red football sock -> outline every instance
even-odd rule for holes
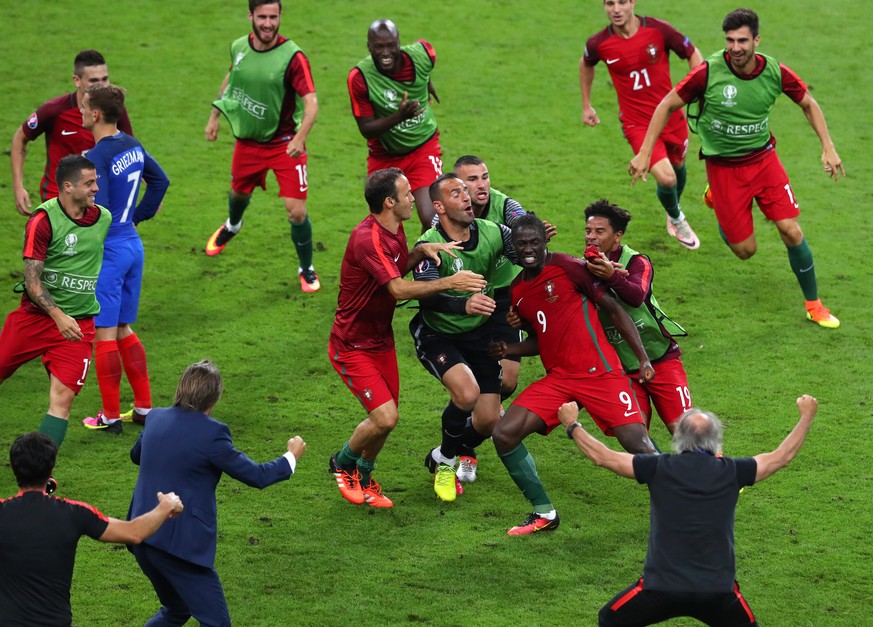
[[[115,340],[96,341],[95,348],[95,368],[103,406],[103,416],[108,419],[116,419],[120,417],[120,384],[122,373],[122,367],[118,344]]]
[[[134,407],[141,409],[151,408],[150,382],[147,365],[146,353],[144,347],[135,333],[131,333],[130,335],[118,341],[118,345],[124,370],[133,392],[134,398]]]

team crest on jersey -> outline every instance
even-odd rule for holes
[[[655,62],[658,54],[658,48],[653,44],[649,44],[646,48],[646,52],[649,57],[650,63]]]
[[[452,267],[453,273],[458,273],[464,269],[464,264],[462,258],[457,258],[452,261]]]
[[[26,125],[27,123],[28,128],[32,129],[36,129],[38,125],[38,119],[37,114],[35,111],[28,119]]]
[[[546,301],[550,303],[554,302],[558,299],[558,295],[555,292],[556,288],[553,281],[549,280],[546,283],[544,287],[546,294]]]
[[[372,399],[373,393],[372,395],[372,390],[368,388],[363,389],[363,395],[366,400],[371,401]]]
[[[78,241],[78,237],[75,233],[71,233],[65,236],[64,242],[67,247],[61,254],[68,256],[72,256],[77,254],[77,252],[74,248]]]
[[[725,106],[732,107],[737,105],[737,103],[734,99],[736,98],[738,92],[736,86],[730,84],[723,87],[722,93],[725,99],[721,104]]]
[[[397,92],[393,89],[389,88],[384,91],[384,96],[389,102],[393,103],[397,98]]]

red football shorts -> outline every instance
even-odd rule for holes
[[[381,352],[357,351],[339,352],[329,343],[328,350],[331,363],[349,389],[361,403],[368,413],[389,401],[393,401],[395,405],[399,405],[399,373],[395,349]]]
[[[570,378],[549,374],[528,386],[516,399],[512,404],[523,407],[534,413],[546,423],[548,433],[561,424],[557,416],[558,410],[562,404],[573,401],[585,408],[599,428],[607,435],[613,435],[613,429],[622,425],[636,423],[645,423],[628,377],[616,370],[597,376]]]
[[[655,378],[644,384],[640,384],[636,377],[631,376],[632,386],[641,410],[645,416],[647,429],[650,425],[653,405],[661,419],[667,425],[678,420],[682,413],[692,407],[692,401],[683,364],[678,357],[654,364]]]
[[[400,156],[380,157],[368,156],[367,164],[368,170],[368,176],[378,170],[391,167],[396,167],[402,170],[409,181],[413,191],[430,186],[442,173],[441,149],[437,133],[426,142],[409,154]]]
[[[667,125],[654,144],[650,165],[651,166],[666,158],[674,166],[681,165],[685,160],[687,154],[689,139],[688,129],[684,114],[678,115],[674,112]],[[647,125],[628,125],[623,127],[623,132],[634,153],[638,153],[643,143],[647,130]]]
[[[91,360],[92,348],[95,337],[94,318],[89,318],[77,320],[84,337],[81,341],[69,341],[62,336],[52,318],[47,315],[27,311],[20,307],[8,314],[0,336],[0,380],[4,380],[12,375],[20,366],[41,355],[45,369],[77,395],[84,384]]]
[[[307,153],[294,159],[286,154],[287,143],[259,144],[237,141],[234,150],[231,169],[232,178],[231,187],[233,191],[242,194],[251,194],[257,186],[266,190],[266,176],[269,170],[273,170],[279,186],[279,197],[306,199],[308,187],[307,170]]]
[[[707,178],[710,185],[713,204],[718,222],[729,243],[740,243],[753,234],[752,199],[756,200],[761,211],[768,220],[774,221],[795,218],[800,214],[798,206],[786,172],[775,151],[770,149],[763,159],[747,165],[731,166],[706,161]]]

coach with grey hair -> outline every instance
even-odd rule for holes
[[[630,454],[611,450],[584,430],[578,422],[578,408],[575,403],[565,403],[559,410],[559,418],[580,450],[597,465],[605,467],[619,475],[648,485],[650,493],[650,531],[647,555],[642,577],[610,600],[599,612],[599,626],[648,625],[679,616],[691,616],[709,625],[757,625],[754,615],[741,593],[735,578],[734,527],[735,510],[739,491],[772,475],[790,462],[803,444],[818,408],[818,400],[807,394],[796,400],[801,420],[775,450],[748,458],[722,457],[722,426],[715,414],[694,408],[682,413],[673,436],[674,455]]]

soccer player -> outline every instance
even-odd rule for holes
[[[299,261],[298,274],[302,292],[312,293],[321,288],[313,264],[312,226],[305,207],[308,187],[306,140],[316,120],[318,104],[309,61],[303,51],[292,41],[279,34],[282,11],[281,0],[249,0],[249,17],[253,32],[234,41],[230,48],[231,67],[223,82],[205,131],[206,141],[215,141],[218,135],[220,114],[227,117],[236,140],[231,168],[232,180],[228,200],[228,219],[208,240],[205,251],[208,256],[218,256],[243,225],[243,216],[256,186],[266,190],[266,176],[269,170],[274,171],[291,228],[291,236]]]
[[[629,212],[604,200],[599,200],[585,208],[586,225],[585,229],[586,245],[598,248],[601,256],[593,258],[586,257],[588,271],[606,286],[629,315],[640,335],[646,353],[649,357],[656,376],[652,380],[640,383],[635,377],[639,369],[639,360],[621,336],[605,310],[598,311],[600,321],[626,372],[630,376],[636,398],[650,428],[653,404],[661,419],[672,434],[681,414],[693,406],[685,370],[680,358],[681,350],[673,335],[685,336],[687,332],[662,311],[652,291],[654,270],[650,259],[621,242],[632,216]]]
[[[338,305],[328,345],[329,358],[336,371],[367,412],[367,418],[358,424],[351,437],[329,461],[329,471],[336,479],[341,495],[349,502],[383,508],[394,506],[372,477],[377,456],[398,420],[399,378],[392,324],[396,300],[423,298],[447,289],[479,293],[487,284],[481,275],[466,270],[428,283],[405,281],[401,278],[426,256],[438,263],[440,250],[451,260],[458,246],[456,242],[418,244],[410,253],[402,223],[412,216],[413,198],[410,183],[398,168],[387,168],[369,175],[364,194],[371,213],[351,232],[341,266]]]
[[[743,488],[760,482],[787,466],[801,448],[818,409],[818,402],[808,394],[795,400],[801,416],[793,430],[775,450],[748,458],[730,458],[722,455],[723,426],[713,413],[691,408],[681,417],[673,437],[674,455],[632,455],[611,450],[587,433],[577,421],[578,407],[573,403],[564,404],[558,411],[559,419],[578,448],[597,465],[605,467],[618,475],[647,485],[650,497],[650,530],[647,554],[642,577],[617,594],[600,609],[598,625],[606,627],[655,624],[677,616],[691,616],[708,625],[757,625],[756,620],[736,581],[736,558],[734,548],[734,522],[738,494]]]
[[[489,437],[499,418],[501,369],[499,361],[487,353],[493,333],[489,320],[497,307],[493,297],[498,264],[503,257],[515,262],[510,230],[504,225],[475,217],[466,184],[454,173],[445,173],[430,186],[430,194],[440,223],[420,236],[422,242],[462,242],[457,261],[444,257],[438,266],[426,260],[417,266],[413,274],[415,281],[432,281],[449,276],[465,268],[483,275],[488,283],[484,291],[471,295],[456,293],[439,294],[429,299],[418,299],[422,310],[409,323],[419,361],[450,393],[450,400],[442,414],[442,443],[425,456],[425,465],[434,475],[434,491],[443,501],[454,501],[459,493],[455,469],[458,457],[467,450],[462,446],[473,448]]]
[[[497,452],[513,480],[533,507],[533,513],[521,524],[510,529],[507,535],[523,535],[557,529],[559,517],[537,474],[535,462],[523,443],[524,438],[533,433],[547,434],[558,425],[558,407],[571,400],[582,404],[604,433],[616,437],[627,451],[637,453],[655,453],[630,382],[598,319],[597,308],[606,312],[639,361],[638,380],[650,381],[655,374],[632,320],[621,306],[589,272],[584,261],[565,254],[546,252],[546,227],[533,213],[517,218],[512,229],[512,242],[523,270],[510,287],[513,308],[522,321],[528,324],[531,334],[520,344],[493,343],[492,354],[501,358],[508,354],[540,356],[547,375],[522,391],[495,427],[492,436]]]
[[[145,349],[130,325],[136,321],[141,290],[144,256],[142,244],[136,225],[153,217],[160,207],[170,181],[155,159],[144,149],[138,140],[118,130],[117,123],[126,101],[123,88],[111,85],[96,85],[88,88],[82,102],[82,122],[84,127],[91,130],[97,143],[86,155],[96,166],[99,188],[95,202],[111,211],[112,221],[104,247],[104,259],[97,282],[96,295],[101,310],[95,319],[96,332],[95,365],[103,406],[96,416],[85,418],[82,423],[88,428],[121,432],[120,385],[123,369],[132,388],[135,408],[125,415],[142,425],[151,406],[150,384]],[[146,189],[141,201],[136,205],[141,182],[146,182]]]
[[[755,254],[757,247],[752,218],[752,199],[756,200],[765,217],[774,223],[787,250],[790,265],[804,294],[807,319],[825,328],[836,329],[841,324],[822,303],[819,297],[812,252],[798,223],[799,207],[784,168],[775,151],[776,141],[769,128],[769,115],[780,93],[784,93],[801,108],[821,143],[824,172],[836,181],[846,171],[831,139],[822,110],[803,82],[794,72],[771,57],[756,53],[760,40],[758,15],[749,9],[738,9],[725,16],[722,26],[727,47],[712,56],[686,76],[660,103],[651,120],[644,142],[627,168],[635,183],[638,177],[645,180],[655,141],[672,113],[695,100],[704,102],[694,127],[701,140],[701,158],[706,161],[707,178],[711,186],[712,201],[722,237],[737,257],[745,261]]]
[[[482,159],[473,155],[466,155],[457,159],[453,167],[454,173],[466,184],[475,217],[510,226],[516,217],[526,213],[521,204],[511,197],[492,187],[489,170]],[[505,256],[500,256],[493,283],[496,308],[490,319],[492,339],[515,343],[521,341],[522,333],[508,324],[506,318],[509,308],[509,285],[521,270],[520,266],[510,262]],[[513,356],[501,360],[502,375],[500,397],[503,402],[514,393],[517,387],[521,358]],[[456,475],[461,482],[470,483],[476,480],[477,466],[476,449],[462,445]],[[548,233],[550,237],[558,232],[553,226],[547,225]],[[439,222],[435,217],[433,227]]]
[[[671,49],[679,58],[686,59],[691,69],[703,62],[702,55],[689,40],[668,23],[654,18],[635,15],[635,0],[603,0],[603,7],[610,22],[608,27],[589,38],[580,65],[580,81],[584,124],[595,126],[601,122],[590,102],[596,64],[603,59],[611,77],[619,103],[619,116],[625,137],[635,153],[639,150],[656,106],[672,87],[669,58]],[[680,206],[680,200],[686,181],[685,161],[688,145],[688,129],[684,113],[677,110],[657,138],[653,147],[650,169],[657,182],[656,194],[667,214],[667,232],[686,248],[692,250],[699,248],[699,239],[691,228]]]
[[[44,103],[18,128],[13,138],[10,156],[12,171],[12,179],[16,208],[24,216],[30,216],[31,199],[23,183],[24,164],[27,152],[26,145],[45,133],[46,163],[40,186],[40,197],[44,201],[58,196],[59,187],[55,177],[55,171],[61,158],[71,154],[83,154],[95,145],[91,131],[83,127],[80,109],[86,88],[92,85],[110,83],[105,58],[96,50],[83,50],[75,56],[73,82],[77,91],[54,98]],[[119,128],[127,134],[133,134],[127,112],[123,111],[118,122]]]
[[[87,536],[102,542],[137,544],[154,533],[164,522],[177,516],[183,511],[182,501],[173,493],[156,492],[149,495],[150,507],[133,520],[124,521],[108,517],[87,503],[57,498],[46,493],[46,486],[55,465],[57,448],[50,438],[40,433],[27,433],[16,438],[10,449],[10,464],[19,488],[18,495],[0,500],[0,586],[0,616],[4,625],[72,625],[70,591],[77,546],[81,536]]]
[[[0,384],[23,364],[41,356],[50,380],[49,406],[39,430],[49,436],[59,448],[66,434],[72,402],[84,384],[91,360],[92,346],[95,336],[94,317],[101,309],[94,293],[103,258],[104,244],[111,220],[111,212],[94,204],[98,189],[95,165],[82,155],[69,155],[60,160],[55,176],[60,192],[58,197],[42,203],[32,214],[25,227],[23,293],[20,306],[8,315],[0,333]]]
[[[442,172],[441,150],[436,120],[430,105],[430,98],[440,102],[433,88],[430,76],[436,60],[436,53],[430,44],[423,40],[401,47],[397,27],[392,21],[383,19],[372,22],[367,35],[369,56],[363,59],[349,72],[348,82],[352,111],[362,136],[367,139],[369,152],[367,162],[368,175],[381,168],[398,167],[406,174],[412,186],[417,210],[423,231],[430,227],[434,211],[429,195],[429,186]]]

